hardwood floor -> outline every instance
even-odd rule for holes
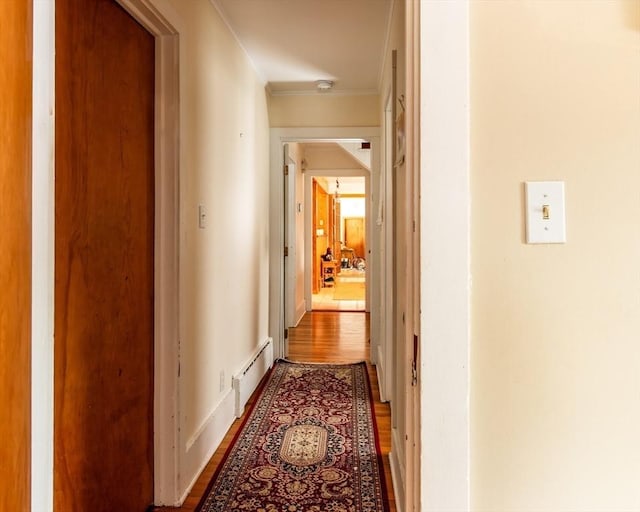
[[[289,330],[289,339],[288,358],[293,361],[308,362],[338,362],[342,363],[369,360],[369,320],[367,312],[314,312],[306,313],[298,327]],[[368,363],[369,376],[375,403],[375,410],[380,446],[383,457],[385,483],[388,497],[387,512],[396,512],[388,457],[391,444],[391,424],[389,403],[380,403],[377,378],[375,367]],[[241,425],[242,419],[236,420],[193,488],[189,496],[181,508],[156,508],[157,511],[193,512],[199,502],[233,438]]]

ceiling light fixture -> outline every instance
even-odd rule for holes
[[[316,82],[316,86],[319,92],[326,92],[332,89],[334,85],[334,82],[330,80],[319,80],[317,81]]]

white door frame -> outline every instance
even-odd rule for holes
[[[285,327],[295,326],[300,319],[298,316],[295,292],[298,278],[296,270],[296,264],[298,248],[298,241],[296,238],[295,203],[297,167],[295,162],[290,156],[287,145],[283,144],[283,165],[288,165],[288,172],[283,179],[283,192],[286,196],[283,202],[286,214],[283,216],[284,228],[286,232],[286,237],[284,245],[288,246],[288,255],[284,261],[285,293],[284,313],[285,317]]]
[[[54,201],[54,139],[55,131],[54,118],[55,98],[54,94],[55,70],[55,17],[53,2],[33,2],[33,106],[32,209],[32,371],[31,406],[32,423],[31,442],[31,509],[38,512],[50,512],[53,508],[54,368]]]
[[[179,338],[179,39],[178,32],[149,0],[117,0],[129,13],[155,37],[155,240],[154,372],[154,505],[179,505],[182,498],[179,491],[179,399],[178,388]]]
[[[418,96],[407,100],[415,107],[419,125],[418,153],[420,194],[419,215],[420,316],[419,321],[420,351],[419,366],[420,432],[420,472],[418,509],[427,512],[466,511],[470,509],[470,324],[470,224],[470,87],[469,18],[470,4],[468,0],[452,1],[424,0],[412,5],[407,21],[412,27],[409,40],[416,65],[412,70],[413,92]],[[447,224],[447,229],[442,228],[443,219]]]
[[[395,143],[393,127],[393,117],[391,103],[393,101],[391,91],[389,91],[385,105],[383,122],[382,155],[378,193],[383,203],[379,211],[375,213],[379,224],[381,245],[380,250],[381,258],[379,263],[381,270],[380,297],[380,321],[378,327],[382,335],[379,350],[380,354],[378,358],[382,363],[376,367],[378,375],[379,389],[381,401],[387,402],[391,400],[393,393],[393,382],[391,369],[393,358],[393,345],[392,341],[394,329],[393,318],[393,310],[394,298],[392,294],[393,290],[393,234],[392,229],[393,221],[393,200],[392,177],[394,170],[393,156],[394,152],[392,147]]]

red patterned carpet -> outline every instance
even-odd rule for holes
[[[324,364],[303,364],[277,361],[261,393],[198,507],[198,512],[384,512],[384,490],[367,369],[364,363],[346,365]]]

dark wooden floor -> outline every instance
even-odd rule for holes
[[[359,312],[311,312],[304,316],[298,327],[289,330],[289,349],[288,358],[293,361],[308,362],[355,362],[369,359],[369,321],[368,314]],[[383,455],[385,482],[388,495],[388,512],[396,512],[388,457],[391,444],[391,425],[389,404],[380,403],[377,376],[374,367],[369,364],[368,369],[375,402],[375,411],[380,444]],[[240,426],[242,419],[235,421],[211,460],[194,486],[189,496],[181,508],[156,508],[157,511],[193,512],[234,436]]]

